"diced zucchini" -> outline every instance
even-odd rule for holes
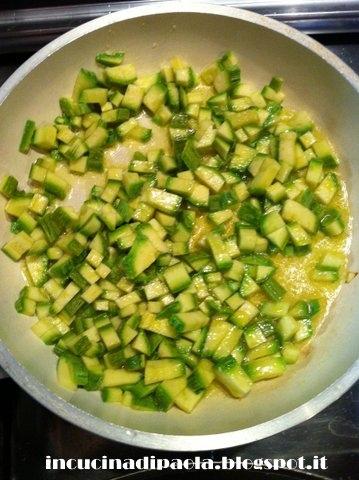
[[[190,138],[186,143],[182,153],[181,155],[181,159],[190,170],[196,170],[199,166],[201,162],[201,158],[194,145],[192,140]]]
[[[339,212],[335,209],[329,209],[320,220],[320,228],[326,235],[331,236],[336,236],[342,234],[345,229],[345,225]]]
[[[282,216],[285,221],[295,222],[302,226],[308,233],[315,233],[317,229],[317,219],[314,213],[306,207],[295,201],[290,199],[285,201],[282,211]]]
[[[141,373],[139,372],[130,371],[123,369],[105,369],[104,372],[102,384],[103,387],[114,387],[131,384],[137,383],[141,378]]]
[[[44,182],[44,190],[56,196],[61,199],[65,199],[69,191],[70,187],[67,181],[66,181],[57,175],[52,172],[47,171],[46,176]]]
[[[183,375],[182,377],[174,378],[169,380],[165,380],[158,385],[155,391],[155,395],[156,401],[159,406],[160,410],[167,411],[173,404],[175,400],[182,391],[186,388],[187,382],[186,378]]]
[[[175,405],[182,410],[187,413],[191,413],[196,406],[202,398],[204,394],[204,392],[197,393],[193,392],[194,391],[187,387],[176,396],[175,401]]]
[[[152,85],[145,95],[143,99],[143,103],[152,113],[156,113],[160,107],[164,105],[165,100],[167,92],[167,88],[162,84],[158,83],[153,85]]]
[[[98,104],[102,106],[106,104],[107,100],[108,90],[104,88],[98,87],[94,88],[89,88],[82,90],[79,98],[80,102],[94,104]]]
[[[282,251],[286,245],[289,238],[288,231],[285,223],[281,215],[277,211],[273,211],[262,216],[261,225],[261,229],[264,235],[275,245]]]
[[[111,324],[108,324],[98,328],[98,332],[101,338],[107,349],[108,350],[110,351],[119,347],[121,342],[121,341],[117,333],[114,328]]]
[[[300,352],[297,346],[292,343],[288,342],[285,342],[282,348],[282,354],[283,358],[287,365],[288,364],[292,364],[296,363],[299,357]]]
[[[222,340],[215,351],[213,355],[213,359],[217,361],[218,360],[228,357],[234,349],[238,343],[240,339],[242,334],[242,330],[235,326],[232,326],[230,330]]]
[[[295,147],[296,137],[296,133],[292,131],[287,131],[279,134],[279,147],[278,156],[280,164],[286,164],[292,167],[296,164],[296,154]],[[279,179],[281,181],[283,180]]]
[[[214,169],[210,168],[211,167],[200,166],[194,172],[197,178],[209,188],[214,192],[218,192],[223,186],[225,182],[222,176],[219,172]]]
[[[233,263],[232,259],[228,252],[226,245],[219,234],[213,232],[207,237],[207,241],[210,248],[216,264],[219,270],[226,270],[230,269]]]
[[[142,234],[137,234],[137,235],[133,244],[130,251],[124,259],[122,264],[124,269],[127,276],[131,279],[135,278],[153,263],[156,259],[159,253],[152,243],[147,237]]]
[[[137,85],[131,84],[128,85],[124,96],[121,102],[121,107],[127,108],[131,111],[136,112],[140,109],[144,96],[144,89]],[[124,119],[125,121],[128,117]]]
[[[24,128],[19,147],[19,151],[22,153],[26,154],[29,152],[33,139],[34,134],[36,130],[36,126],[34,121],[30,120],[27,120],[25,124]]]
[[[278,357],[275,355],[259,358],[251,361],[246,364],[246,372],[253,382],[257,382],[263,380],[271,379],[283,375],[286,368],[285,361],[280,357]]]
[[[333,173],[328,173],[317,187],[314,193],[317,199],[321,202],[327,205],[332,201],[337,191],[339,186],[337,176]]]
[[[116,66],[122,64],[124,57],[124,52],[117,52],[111,53],[106,52],[102,53],[98,53],[96,56],[96,62],[97,62],[105,66]]]
[[[300,319],[302,320],[298,320],[298,328],[295,334],[294,338],[294,342],[300,342],[305,340],[311,337],[313,333],[312,324],[310,319]]]
[[[66,356],[64,356],[59,358],[57,366],[57,379],[60,386],[68,390],[76,391],[77,385],[73,368],[72,364]]]
[[[258,308],[253,304],[248,301],[244,301],[240,307],[236,310],[230,318],[230,321],[239,327],[243,327],[253,320],[259,312]]]
[[[272,339],[255,347],[249,350],[246,355],[245,362],[255,360],[259,358],[266,357],[269,355],[276,354],[279,352],[280,348],[279,342],[275,339]]]
[[[260,287],[259,286],[249,275],[245,273],[242,279],[242,280],[239,291],[240,295],[245,298],[250,296],[257,292],[258,291]]]
[[[210,324],[204,344],[202,350],[201,355],[205,357],[212,357],[224,339],[229,333],[233,327],[227,322],[223,320],[219,319],[213,319]]]
[[[190,312],[178,313],[170,317],[170,323],[176,332],[181,333],[185,333],[196,330],[203,327],[209,322],[209,318],[201,311],[194,311]]]
[[[121,86],[128,85],[134,82],[137,78],[136,70],[133,64],[127,64],[125,65],[119,65],[108,67],[105,70],[106,76],[109,82]]]
[[[118,403],[120,404],[122,400],[123,394],[122,390],[118,387],[105,387],[101,392],[101,396],[102,400],[106,403]]]
[[[36,128],[35,133],[34,131],[32,142],[33,146],[41,150],[45,150],[46,151],[50,150],[54,148],[56,144],[57,131],[55,126],[50,125],[44,125]]]
[[[280,336],[283,341],[287,341],[291,339],[294,335],[298,329],[298,325],[296,321],[293,317],[287,315],[280,318],[277,324],[277,329]]]
[[[287,229],[291,238],[291,239],[296,247],[301,247],[312,244],[311,243],[311,238],[303,228],[297,223],[287,224]]]
[[[284,278],[280,266],[285,260],[289,269],[299,268],[298,257],[326,246],[316,264],[309,258],[301,263],[311,265],[310,282],[325,282],[330,291],[355,275],[346,273],[346,259],[338,242],[330,239],[346,233],[347,216],[341,190],[341,180],[334,170],[340,162],[330,143],[305,111],[296,112],[284,106],[283,78],[276,76],[261,90],[242,81],[237,57],[231,50],[205,68],[199,77],[181,57],[172,58],[169,65],[138,78],[134,64],[123,64],[124,52],[103,52],[95,55],[102,74],[80,68],[70,97],[60,97],[60,115],[48,123],[35,125],[33,120],[26,121],[18,151],[27,154],[31,148],[46,152],[29,167],[29,191],[21,191],[15,178],[8,174],[0,181],[0,193],[6,199],[5,212],[10,218],[12,238],[1,248],[6,255],[20,263],[27,282],[14,305],[19,314],[39,317],[30,330],[47,345],[52,345],[58,358],[57,371],[59,385],[74,392],[79,386],[87,391],[100,390],[103,401],[143,411],[168,411],[173,405],[189,414],[216,382],[237,399],[247,395],[254,382],[282,376],[287,365],[297,363],[302,346],[314,333],[312,320],[326,304],[323,298],[295,298],[295,289],[287,292],[275,277]],[[78,177],[90,171],[92,185],[87,198],[79,210],[61,204],[70,192],[69,176],[61,174],[64,168]]]
[[[25,258],[25,262],[28,274],[32,282],[35,287],[39,287],[43,286],[48,279],[48,259],[46,255],[40,255],[27,255]]]
[[[94,88],[97,86],[98,82],[96,75],[90,71],[85,69],[81,69],[78,74],[74,86],[72,96],[73,100],[76,102],[78,101],[82,91],[86,89]]]
[[[71,281],[56,299],[55,301],[52,305],[50,309],[50,313],[54,315],[57,315],[75,296],[79,291],[79,287],[72,282]]]
[[[82,298],[88,303],[93,303],[102,293],[102,289],[97,284],[93,284],[88,287],[82,294]]]
[[[161,335],[171,338],[175,338],[177,334],[175,329],[170,324],[167,318],[156,318],[152,313],[147,313],[142,316],[142,319],[140,325],[141,328],[150,332]]]
[[[261,166],[257,174],[256,174],[249,187],[250,192],[257,195],[261,195],[265,194],[267,188],[271,185],[277,174],[281,166],[273,159],[269,158],[265,158],[261,165]]]
[[[185,369],[184,365],[180,360],[174,359],[162,359],[160,360],[148,360],[145,367],[144,378],[145,385],[147,385],[172,379],[183,376],[185,373]]]
[[[25,253],[29,251],[33,243],[32,238],[26,233],[23,231],[18,233],[9,241],[2,247],[2,251],[9,257],[13,260],[17,261],[21,259]]]
[[[169,267],[164,271],[163,275],[166,282],[170,290],[174,293],[181,291],[188,287],[191,282],[191,279],[183,263],[181,262]]]
[[[230,393],[233,397],[238,398],[242,398],[248,394],[252,387],[252,382],[248,375],[244,371],[233,357],[228,357],[224,359],[219,361],[215,366],[215,372],[216,378]]]
[[[194,185],[194,181],[192,180],[176,177],[168,177],[167,181],[166,182],[166,189],[173,193],[183,196],[188,197],[191,193],[193,191]]]
[[[270,299],[277,302],[281,300],[284,296],[286,292],[286,290],[272,277],[261,283],[261,289],[265,292]]]
[[[325,140],[318,140],[313,145],[313,149],[318,159],[327,167],[335,167],[339,164],[339,160],[329,143]]]
[[[289,311],[289,315],[290,315],[297,319],[301,319],[310,318],[317,314],[320,310],[320,305],[317,299],[306,301],[299,301],[291,307]]]
[[[188,198],[189,201],[194,205],[198,207],[204,207],[208,205],[209,199],[209,190],[206,186],[196,183],[195,183],[190,196]]]
[[[150,188],[147,192],[146,197],[146,201],[155,208],[165,213],[172,214],[177,212],[180,207],[182,201],[181,197],[172,193],[166,192],[162,190],[154,188]]]

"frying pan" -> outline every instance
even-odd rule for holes
[[[24,121],[31,117],[37,122],[51,120],[58,112],[58,97],[70,92],[77,72],[81,67],[94,68],[94,57],[99,50],[125,50],[127,61],[135,63],[141,73],[152,72],[173,55],[182,55],[198,70],[225,50],[232,49],[238,54],[245,77],[263,85],[274,75],[282,75],[286,81],[287,104],[309,111],[317,122],[328,132],[342,160],[341,172],[346,180],[353,219],[353,247],[350,262],[352,270],[359,270],[358,241],[359,130],[359,81],[353,71],[331,53],[311,39],[280,23],[245,11],[202,4],[194,5],[170,2],[111,14],[85,24],[56,39],[33,56],[13,74],[0,90],[0,169],[2,174],[12,172],[25,187],[30,163],[37,155],[26,157],[18,153],[17,148]],[[56,357],[30,331],[31,320],[15,313],[14,302],[24,282],[20,269],[1,254],[0,309],[0,363],[19,385],[49,409],[71,422],[110,439],[138,446],[169,450],[198,450],[217,449],[251,442],[274,434],[311,417],[342,395],[359,377],[358,346],[359,342],[358,281],[346,284],[304,358],[282,378],[257,385],[248,397],[238,402],[221,393],[210,395],[190,416],[174,409],[167,414],[142,412],[103,403],[97,393],[65,391],[57,385],[55,371]],[[1,207],[0,236],[1,244],[9,238],[8,225]],[[78,200],[82,192],[77,184],[72,201]]]

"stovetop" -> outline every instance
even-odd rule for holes
[[[114,458],[137,458],[157,453],[113,442],[92,434],[72,425],[51,413],[26,394],[9,378],[0,378],[0,389],[2,401],[0,411],[0,480],[72,480],[110,480],[124,476],[126,472],[102,471],[45,471],[45,456],[49,455],[54,458],[99,458],[103,455]],[[298,478],[329,480],[355,480],[359,478],[359,382],[341,398],[312,419],[277,435],[245,446],[196,455],[216,460],[223,456],[250,458],[288,458],[320,456],[328,457],[328,469],[314,474],[308,472],[302,477],[289,472],[275,473],[271,478],[291,479]],[[313,30],[313,23],[297,23],[298,27],[308,32],[317,32],[316,39],[325,45],[359,73],[359,29],[355,26],[359,16],[359,8],[354,19],[354,13],[346,17],[346,23],[337,23],[334,29],[322,23]],[[2,23],[2,13],[0,10],[0,85],[36,49],[49,39],[46,28],[32,31],[26,42],[19,34],[18,42],[7,31]],[[207,472],[195,472],[196,480],[228,479],[265,478],[269,478],[270,472],[253,471],[247,472]],[[6,2],[3,8],[11,8],[17,3],[22,7],[45,6],[50,2]],[[193,458],[195,454],[157,452],[161,458]],[[273,13],[268,6],[270,2],[252,2],[265,10],[261,13]],[[68,28],[65,22],[60,30],[52,29],[50,39]],[[146,474],[142,472],[137,480],[157,477],[158,473]],[[180,479],[178,474],[166,472],[162,478]],[[348,1],[337,4],[353,7],[354,2]],[[60,0],[53,3],[57,5],[68,3]],[[343,33],[320,33],[332,31]],[[292,18],[292,13],[283,19]]]
[[[157,455],[162,458],[192,458],[196,455],[217,460],[223,456],[253,459],[258,458],[296,458],[303,456],[309,459],[315,455],[326,456],[328,469],[310,477],[307,471],[303,477],[308,480],[357,480],[359,463],[359,382],[340,399],[312,419],[288,430],[263,440],[239,447],[224,450],[195,453],[157,452],[133,447],[113,442],[85,431],[65,421],[47,410],[25,393],[10,379],[1,380],[2,403],[0,421],[0,479],[25,480],[58,480],[59,478],[69,480],[108,480],[126,475],[126,471],[74,471],[62,472],[45,470],[45,458],[48,454],[53,458],[101,458],[103,454],[110,458],[141,458],[145,455]],[[264,472],[249,471],[247,475],[253,480]],[[237,473],[237,479],[246,479],[246,472]],[[231,480],[230,471],[222,475],[226,480]],[[288,478],[303,478],[293,476],[288,471]],[[196,480],[199,480],[199,472],[195,472]],[[216,480],[221,480],[216,470]],[[270,478],[283,478],[274,475]],[[166,478],[172,479],[167,472]]]

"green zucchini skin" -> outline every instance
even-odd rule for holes
[[[159,71],[141,76],[133,63],[127,63],[124,52],[99,52],[95,57],[97,71],[81,69],[74,81],[72,95],[59,98],[60,114],[50,123],[26,120],[18,148],[23,155],[33,151],[41,156],[31,164],[28,177],[30,189],[23,192],[16,178],[7,173],[0,182],[0,193],[5,201],[5,212],[11,221],[11,237],[1,248],[10,260],[21,263],[27,282],[15,303],[17,313],[36,318],[31,331],[58,356],[57,375],[60,386],[73,391],[80,388],[90,391],[99,390],[103,401],[143,411],[164,412],[176,407],[190,414],[215,383],[237,400],[249,394],[254,383],[280,377],[300,356],[301,347],[315,334],[315,320],[324,305],[319,298],[302,298],[284,287],[281,259],[308,256],[324,236],[329,245],[347,234],[346,212],[337,205],[343,187],[336,169],[340,162],[329,141],[322,135],[306,112],[288,110],[283,104],[285,96],[282,77],[275,76],[260,91],[243,81],[236,54],[228,52],[197,73],[181,57],[175,57]],[[313,284],[336,288],[345,277],[346,259],[339,251],[327,248],[308,274]],[[96,181],[83,204],[77,209],[63,203],[72,193],[66,170],[79,178],[88,173]],[[127,164],[111,162],[112,154],[119,144],[132,155]]]

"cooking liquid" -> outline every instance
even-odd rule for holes
[[[293,304],[299,300],[318,299],[321,307],[320,312],[312,319],[316,331],[328,312],[331,305],[340,291],[341,284],[324,282],[315,282],[311,280],[311,273],[315,265],[328,250],[344,256],[346,266],[350,246],[351,230],[351,222],[348,203],[348,198],[344,182],[341,179],[339,190],[330,205],[339,210],[347,227],[343,234],[336,237],[326,237],[320,231],[313,237],[312,250],[309,254],[298,257],[288,257],[279,253],[271,257],[277,268],[275,275],[277,280],[287,291],[283,300],[287,301]],[[110,148],[105,151],[105,166],[126,167],[135,152],[139,151],[145,154],[150,150],[162,148],[166,154],[171,154],[171,145],[169,135],[165,129],[154,124],[146,113],[141,113],[138,118],[140,125],[152,128],[152,138],[145,144],[132,140],[127,140],[122,143]],[[69,199],[71,204],[79,208],[88,196],[93,185],[104,185],[106,175],[102,174],[87,173],[84,177],[71,174],[65,165],[59,165],[58,171],[73,187]],[[206,237],[213,227],[204,216],[199,216],[190,242],[191,248],[203,248],[206,244]],[[267,299],[261,291],[249,297],[251,302],[258,305]],[[234,234],[233,224],[228,226],[232,229]],[[309,342],[303,342],[304,348]]]

